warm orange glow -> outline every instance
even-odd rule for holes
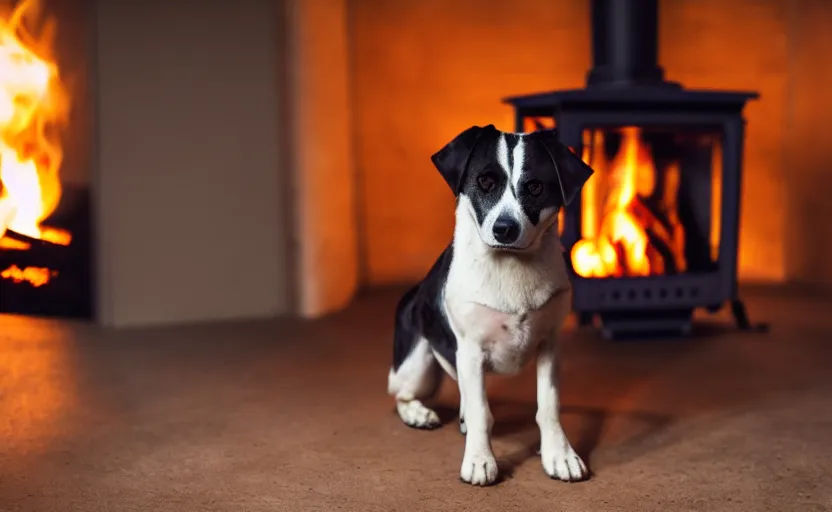
[[[4,391],[0,403],[0,417],[5,418],[0,424],[0,436],[3,440],[4,455],[17,452],[31,455],[55,448],[54,444],[61,434],[66,434],[73,424],[69,415],[77,410],[79,371],[76,364],[77,359],[75,345],[70,342],[72,334],[69,328],[35,318],[23,316],[0,316],[0,385]]]
[[[714,151],[712,155],[712,173],[713,171],[712,183],[713,191],[711,205],[711,217],[714,221],[711,226],[710,237],[711,256],[712,260],[717,261],[719,257],[721,230],[722,192],[722,157],[723,159],[721,144],[714,144]]]
[[[50,50],[55,27],[51,20],[42,23],[37,38],[27,28],[39,12],[39,6],[32,0],[23,0],[11,13],[7,19],[0,18],[0,249],[27,250],[28,243],[7,238],[8,231],[31,238],[44,240],[58,245],[70,245],[71,233],[61,230],[40,225],[57,207],[62,193],[59,172],[63,153],[55,131],[66,119],[69,104],[59,77],[59,70]],[[2,273],[2,277],[18,275],[13,266]],[[39,274],[39,268],[27,269],[21,272],[27,276]],[[25,278],[32,284],[41,281]],[[47,282],[51,272],[45,272]]]
[[[656,170],[650,149],[641,138],[641,131],[634,126],[620,129],[621,147],[611,162],[604,161],[603,134],[600,130],[586,133],[583,141],[584,151],[582,157],[597,173],[585,184],[582,194],[582,211],[581,228],[583,238],[572,247],[571,258],[576,273],[584,277],[598,277],[645,276],[665,273],[664,258],[651,241],[651,237],[661,241],[671,256],[678,271],[685,271],[684,244],[684,231],[677,212],[676,195],[679,185],[680,170],[678,164],[671,164],[664,171],[664,187],[657,196],[667,223],[660,222],[644,202],[644,198],[656,195]]]
[[[57,272],[47,268],[37,267],[27,267],[21,270],[17,265],[13,265],[0,273],[0,277],[11,280],[16,283],[28,282],[35,287],[39,287],[48,283],[51,278],[57,274]]]

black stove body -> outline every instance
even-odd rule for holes
[[[749,326],[738,296],[737,268],[744,124],[742,113],[746,102],[759,96],[756,92],[691,90],[664,79],[664,71],[658,64],[658,0],[591,0],[593,65],[584,88],[513,97],[503,100],[515,108],[517,133],[555,126],[563,143],[572,148],[597,170],[592,180],[605,180],[607,169],[594,161],[608,162],[619,154],[626,139],[637,135],[641,145],[649,147],[655,167],[654,189],[675,179],[674,205],[679,222],[684,228],[684,249],[676,252],[682,260],[678,266],[666,253],[661,274],[582,277],[576,270],[572,249],[583,238],[586,192],[566,209],[561,227],[566,256],[573,274],[574,308],[584,324],[598,316],[606,336],[667,332],[690,333],[692,313],[698,307],[716,311],[729,302],[741,327]],[[644,204],[650,205],[650,198],[642,198]],[[673,168],[673,177],[664,170]],[[654,217],[663,217],[656,208]]]

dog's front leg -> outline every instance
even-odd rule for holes
[[[537,397],[538,407],[536,418],[541,433],[541,454],[542,464],[546,473],[552,478],[570,482],[583,480],[587,478],[588,472],[584,463],[574,450],[566,437],[559,419],[559,399],[557,387],[558,383],[555,334],[540,349],[537,360]]]
[[[496,481],[498,474],[498,467],[491,448],[490,435],[493,422],[485,391],[484,356],[480,345],[474,341],[462,340],[459,344],[457,352],[457,370],[461,396],[466,432],[465,450],[460,475],[463,481],[476,485],[490,485]]]

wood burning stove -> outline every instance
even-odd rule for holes
[[[744,307],[737,294],[737,260],[744,121],[741,113],[747,101],[759,97],[755,92],[691,90],[664,79],[664,71],[658,64],[658,0],[595,0],[591,1],[593,62],[585,88],[514,97],[504,100],[515,108],[517,132],[556,127],[562,142],[574,150],[597,171],[578,199],[561,214],[560,228],[574,284],[574,308],[584,324],[598,316],[606,336],[654,332],[690,333],[692,313],[697,307],[716,311],[729,301],[739,326],[749,327]]]
[[[59,130],[70,115],[70,98],[63,82],[53,39],[54,24],[32,22],[38,10],[33,2],[19,2],[9,16],[0,15],[0,151],[0,312],[53,316],[91,318],[93,306],[91,256],[91,215],[88,188],[66,184],[61,176],[65,159],[64,136]]]

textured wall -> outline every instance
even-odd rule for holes
[[[98,262],[100,273],[100,320],[108,325],[130,325],[267,316],[286,311],[289,284],[287,272],[286,185],[279,150],[278,10],[273,2],[250,0],[233,3],[213,1],[126,0],[114,2],[98,1],[95,17],[98,38],[95,57],[98,106],[97,126]]]
[[[499,128],[512,129],[511,111],[498,100],[509,95],[583,85],[590,62],[588,2],[575,0],[524,0],[520,2],[482,2],[474,0],[352,0],[352,23],[357,162],[361,180],[361,215],[365,281],[374,284],[415,280],[425,272],[452,233],[452,198],[430,163],[429,156],[458,132],[472,124],[494,122]],[[749,106],[740,253],[740,278],[782,280],[787,272],[784,257],[786,194],[783,184],[783,168],[788,76],[787,12],[784,2],[773,0],[676,0],[662,2],[661,59],[669,78],[683,81],[687,86],[760,90],[763,99]]]

